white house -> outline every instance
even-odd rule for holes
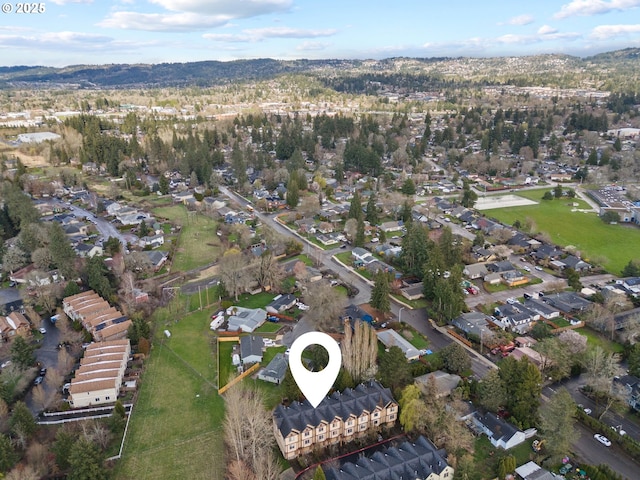
[[[492,445],[497,448],[502,448],[507,450],[525,442],[525,433],[519,430],[513,425],[509,423],[492,413],[481,414],[476,412],[472,415],[472,419],[477,428],[487,435]]]

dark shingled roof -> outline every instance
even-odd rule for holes
[[[292,431],[302,432],[308,426],[318,426],[322,421],[331,422],[336,417],[346,420],[352,414],[358,417],[365,411],[370,412],[374,411],[377,406],[384,407],[392,402],[397,403],[392,396],[391,391],[377,382],[373,381],[366,384],[360,384],[354,389],[346,389],[343,393],[335,392],[326,398],[315,408],[306,400],[302,402],[294,402],[289,406],[279,405],[274,411],[274,419],[281,433],[285,438]]]
[[[433,474],[440,475],[448,465],[444,457],[444,451],[438,451],[434,445],[421,435],[414,443],[406,441],[395,447],[390,447],[376,452],[369,457],[363,456],[356,461],[343,464],[340,468],[333,467],[325,469],[326,480],[388,480],[426,478]]]

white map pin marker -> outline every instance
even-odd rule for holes
[[[326,334],[321,332],[309,332],[302,335],[294,341],[290,349],[289,358],[289,364],[293,377],[301,391],[315,409],[322,401],[331,388],[340,370],[342,358],[340,348],[338,344],[333,338]],[[319,345],[323,347],[327,350],[329,358],[328,364],[322,371],[316,372],[309,371],[302,363],[302,354],[305,348],[311,345]]]

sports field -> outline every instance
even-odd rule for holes
[[[139,398],[134,408],[122,458],[116,465],[113,478],[120,480],[131,479],[200,479],[223,480],[225,467],[223,455],[224,449],[221,423],[224,415],[223,400],[217,393],[215,356],[212,352],[208,313],[200,312],[184,317],[175,324],[166,309],[158,324],[159,335],[154,342],[153,349],[140,384]],[[164,327],[171,331],[171,338],[165,338],[162,334]]]
[[[528,218],[536,224],[536,233],[545,232],[554,243],[564,247],[572,245],[580,251],[584,260],[602,265],[610,273],[619,274],[629,260],[640,258],[636,246],[640,244],[640,229],[627,225],[607,225],[594,213],[581,212],[591,208],[581,199],[570,199],[566,198],[542,201],[542,197],[546,189],[518,193],[518,195],[538,203],[534,205],[490,209],[482,212],[488,217],[495,218],[505,224],[512,225],[517,220],[524,224]]]

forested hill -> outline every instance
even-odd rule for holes
[[[579,86],[585,81],[603,88],[626,89],[640,84],[640,49],[629,48],[585,58],[562,55],[542,55],[518,57],[471,58],[392,58],[381,60],[300,60],[286,61],[270,59],[239,60],[226,62],[214,61],[179,63],[143,64],[78,65],[59,68],[40,66],[0,67],[0,88],[82,88],[185,87],[189,86],[206,87],[240,80],[245,81],[261,80],[284,74],[310,74],[319,77],[326,86],[340,90],[364,92],[373,83],[399,82],[410,91],[428,86],[438,88],[449,82],[488,84],[544,85],[566,87]],[[606,84],[602,84],[603,77],[607,79]]]
[[[269,78],[280,74],[310,72],[315,70],[332,68],[338,70],[355,68],[361,61],[325,60],[308,60],[282,61],[270,59],[255,59],[224,62],[216,61],[191,62],[183,63],[85,65],[80,65],[57,68],[39,66],[33,67],[18,66],[14,67],[0,67],[0,86],[4,88],[29,84],[39,84],[43,87],[59,84],[86,87],[119,88],[144,87],[191,86],[210,86],[236,80],[253,80]]]

